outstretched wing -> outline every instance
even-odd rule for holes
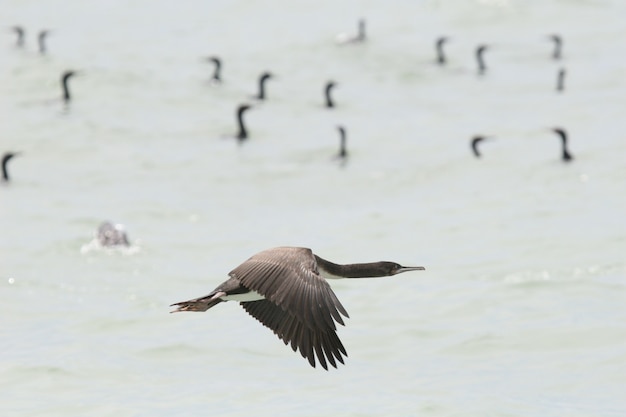
[[[230,276],[240,281],[242,285],[263,295],[267,303],[258,301],[241,304],[248,312],[272,330],[286,343],[291,343],[293,349],[299,348],[302,354],[314,366],[313,349],[316,353],[321,364],[326,368],[325,357],[333,364],[333,357],[341,358],[340,352],[346,353],[337,336],[335,322],[344,324],[341,314],[348,318],[348,314],[329,285],[319,274],[316,261],[310,249],[302,248],[280,247],[258,253],[230,272]]]
[[[346,350],[334,330],[330,329],[321,330],[312,328],[277,305],[266,299],[252,302],[241,302],[242,307],[252,316],[275,333],[286,345],[290,344],[294,351],[300,350],[301,355],[308,360],[312,367],[316,367],[315,356],[317,355],[318,361],[324,369],[328,369],[327,361],[336,369],[337,365],[335,358],[340,362],[344,363],[342,355],[348,356]]]

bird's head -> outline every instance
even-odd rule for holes
[[[403,266],[397,263],[393,262],[381,262],[381,267],[385,269],[388,275],[391,276],[399,274],[405,272],[421,270],[425,270],[423,266],[411,267]]]

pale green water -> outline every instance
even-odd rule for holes
[[[461,1],[415,2],[277,2],[80,3],[11,1],[2,12],[2,27],[22,24],[28,29],[26,50],[16,50],[10,30],[2,39],[0,150],[23,150],[11,163],[12,183],[0,186],[0,299],[5,317],[0,322],[0,414],[4,416],[168,416],[215,415],[371,416],[388,415],[453,416],[617,416],[626,415],[626,278],[625,187],[626,115],[625,6],[620,2]],[[232,302],[203,314],[168,314],[170,303],[208,293],[237,265],[255,252],[276,245],[306,246],[335,262],[389,260],[426,266],[427,270],[390,279],[336,282],[333,287],[352,318],[338,332],[349,353],[345,366],[328,372],[313,368]],[[268,84],[269,100],[246,114],[251,138],[243,147],[224,137],[235,132],[234,108],[255,92],[256,76],[267,69],[277,74]],[[135,246],[129,251],[83,250],[100,222],[107,219],[124,223]],[[354,32],[359,17],[367,18],[370,39],[366,45],[337,46],[333,39],[340,30]],[[59,101],[58,76],[68,67],[84,71],[71,85],[75,100],[66,112]],[[547,128],[558,125],[568,129],[574,162],[560,163],[558,139]],[[347,127],[350,159],[344,168],[331,159],[337,151],[337,123]],[[493,45],[486,55],[489,73],[480,79],[476,76],[472,48],[483,42]],[[449,34],[449,67],[434,66],[434,38]],[[212,67],[200,57],[216,54],[224,58],[223,85],[209,85]],[[550,61],[551,44],[544,36],[557,31],[565,38],[564,61]],[[469,138],[480,132],[497,138],[484,146],[481,161],[470,155]],[[336,110],[323,109],[321,90],[329,78],[336,79]],[[51,27],[48,57],[36,55],[36,31]],[[565,94],[553,92],[559,67],[568,68]]]

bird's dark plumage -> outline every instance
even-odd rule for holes
[[[38,35],[38,41],[39,51],[42,55],[46,54],[47,50],[45,41],[47,37],[50,32],[49,30],[41,30]]]
[[[345,128],[342,126],[338,126],[337,128],[340,134],[340,149],[338,154],[337,157],[343,160],[347,159],[348,154],[347,149],[347,141]]]
[[[471,148],[474,154],[477,158],[481,158],[481,155],[478,148],[479,143],[489,138],[482,136],[476,136],[472,138],[471,143]]]
[[[222,65],[221,60],[217,57],[214,56],[212,57],[207,58],[207,60],[214,63],[215,64],[214,68],[214,72],[212,77],[212,81],[217,82],[221,82],[221,69]]]
[[[16,42],[16,46],[20,48],[23,48],[25,43],[25,31],[23,27],[19,26],[13,26],[11,29],[16,33],[17,37]]]
[[[259,78],[259,89],[258,94],[254,97],[260,100],[264,100],[266,99],[265,88],[265,82],[269,79],[273,77],[273,74],[272,74],[268,72],[263,72]]]
[[[14,157],[20,155],[20,153],[18,152],[8,152],[3,155],[1,162],[2,173],[2,177],[3,181],[7,181],[7,183],[10,179],[7,166],[9,161]]]
[[[71,100],[71,97],[68,83],[70,78],[76,75],[76,71],[66,71],[62,74],[61,79],[61,83],[63,91],[63,99],[66,104]]]
[[[569,152],[568,147],[568,136],[565,130],[561,128],[552,128],[551,130],[557,134],[560,138],[562,143],[562,154],[561,159],[565,162],[569,162],[573,160],[574,159],[573,155]]]
[[[556,60],[557,60],[561,59],[562,55],[562,53],[563,41],[561,36],[557,34],[553,34],[548,37],[554,42],[554,49],[552,54],[552,58]]]
[[[324,369],[328,369],[328,364],[336,368],[338,362],[342,364],[347,353],[336,332],[336,323],[345,324],[342,317],[349,317],[347,312],[324,277],[333,278],[349,278],[389,276],[412,270],[423,270],[423,267],[403,267],[393,262],[341,265],[327,261],[315,255],[308,248],[288,247],[279,247],[263,251],[251,257],[229,273],[230,278],[206,296],[173,304],[177,309],[173,312],[186,311],[205,311],[222,301],[235,300],[252,316],[275,333],[286,345],[290,344],[294,351],[299,350],[314,368],[317,360]]]
[[[332,108],[334,107],[334,103],[331,96],[331,91],[336,85],[336,83],[332,81],[328,81],[324,88],[325,98],[326,107],[328,108]]]
[[[241,104],[237,109],[236,116],[239,129],[238,133],[235,137],[241,142],[248,138],[248,133],[244,123],[243,116],[246,111],[252,107],[246,104]]]
[[[560,92],[564,91],[565,86],[564,85],[566,73],[566,69],[562,68],[558,70],[557,81],[557,85],[556,89],[559,93]]]
[[[436,43],[437,63],[440,65],[444,65],[446,62],[446,58],[443,50],[443,46],[448,40],[448,38],[444,36],[437,38]]]
[[[476,49],[475,53],[478,65],[478,72],[480,75],[484,74],[487,68],[484,61],[484,52],[487,50],[488,46],[486,45],[479,45]]]

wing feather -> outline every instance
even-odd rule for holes
[[[290,345],[294,351],[299,350],[302,356],[307,359],[312,366],[316,367],[315,358],[324,369],[328,369],[328,362],[332,367],[337,367],[335,359],[344,364],[342,354],[347,356],[345,349],[335,331],[327,329],[323,330],[313,329],[301,321],[295,316],[284,310],[279,306],[266,299],[240,303],[245,310],[265,326],[271,329],[286,345]]]
[[[266,250],[255,255],[230,272],[230,276],[239,280],[243,286],[258,292],[273,303],[297,317],[300,322],[314,330],[331,331],[336,331],[335,321],[343,325],[342,315],[349,316],[327,282],[319,274],[316,261],[310,249],[302,248],[289,248],[284,247]]]

